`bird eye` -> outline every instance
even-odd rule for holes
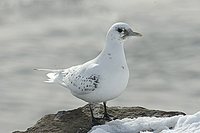
[[[117,30],[120,34],[123,30],[121,28],[118,28]]]

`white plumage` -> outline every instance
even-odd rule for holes
[[[115,23],[109,30],[106,37],[106,43],[104,48],[100,54],[95,58],[81,65],[71,67],[67,69],[54,70],[46,69],[36,69],[39,70],[50,71],[46,76],[50,78],[45,82],[52,82],[57,83],[69,89],[73,95],[89,103],[96,103],[105,102],[114,98],[118,96],[123,92],[127,85],[129,77],[129,70],[126,61],[123,45],[125,40],[130,36],[141,36],[141,33],[133,32],[129,25],[125,23]]]

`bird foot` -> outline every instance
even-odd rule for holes
[[[92,118],[92,126],[95,126],[103,124],[101,122],[102,118]]]
[[[107,121],[111,121],[116,119],[118,118],[114,116],[109,114],[104,114],[103,119]]]

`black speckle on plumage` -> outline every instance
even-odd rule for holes
[[[93,83],[94,87],[97,88],[97,84],[95,83]]]

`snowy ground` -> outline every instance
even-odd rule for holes
[[[135,119],[128,119],[128,118],[121,120],[117,120],[109,122],[104,125],[98,126],[93,127],[91,131],[88,133],[200,133],[200,112],[195,113],[197,114],[192,115],[180,116],[176,116],[168,118],[164,118],[146,117],[142,117]]]

